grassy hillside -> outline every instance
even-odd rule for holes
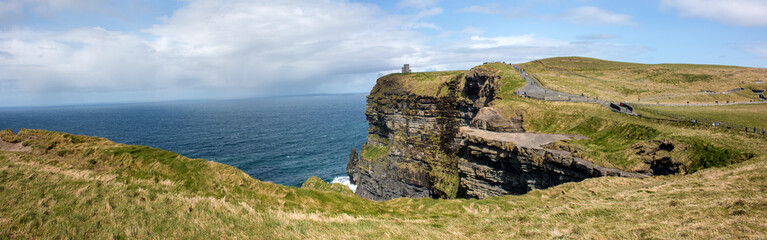
[[[765,154],[767,142],[764,137],[745,134],[732,133],[697,125],[654,120],[614,113],[605,107],[596,104],[582,103],[541,101],[517,96],[512,92],[523,85],[524,81],[510,65],[496,63],[478,66],[478,67],[492,70],[501,77],[501,89],[495,101],[490,104],[500,110],[506,116],[522,116],[524,120],[524,127],[528,132],[549,133],[568,133],[584,135],[590,138],[586,140],[576,140],[565,143],[557,143],[554,147],[576,152],[576,155],[600,165],[630,171],[636,171],[647,169],[653,156],[638,154],[645,150],[647,144],[659,141],[670,141],[677,145],[677,150],[670,152],[672,159],[686,168],[688,172],[692,172],[704,166],[720,166],[747,159],[755,154]],[[712,155],[717,157],[710,159],[701,158],[700,155]]]
[[[701,118],[710,119],[716,121],[723,121],[740,125],[767,129],[767,104],[750,104],[746,105],[718,106],[701,106],[687,107],[683,106],[679,107],[665,106],[645,106],[642,108],[647,108],[674,116],[680,116],[692,118]]]
[[[442,71],[438,72],[433,72],[399,73],[389,74],[378,79],[374,88],[371,92],[371,95],[374,95],[391,92],[406,91],[415,95],[424,96],[438,96],[441,94],[446,94],[448,91],[443,91],[441,87],[446,83],[456,78],[463,79],[464,74],[468,71]],[[458,84],[461,86],[464,84]]]
[[[524,120],[524,127],[528,132],[549,133],[567,133],[584,135],[591,139],[556,143],[553,147],[575,152],[578,156],[603,166],[617,168],[628,171],[640,171],[648,168],[653,157],[663,157],[637,154],[653,150],[646,149],[650,143],[661,141],[671,141],[678,147],[669,153],[675,163],[681,164],[683,172],[692,172],[703,167],[714,166],[721,166],[747,159],[756,154],[765,154],[767,141],[765,137],[728,132],[688,123],[678,123],[633,117],[614,113],[601,105],[586,103],[556,102],[535,100],[516,96],[513,91],[524,85],[524,81],[510,65],[501,63],[487,63],[468,71],[435,72],[386,75],[379,79],[371,94],[376,95],[383,92],[402,91],[421,96],[436,96],[445,92],[443,83],[457,77],[461,78],[472,71],[480,71],[491,72],[501,77],[500,90],[495,101],[490,104],[499,110],[507,117],[522,116]],[[553,62],[559,62],[559,67],[585,71],[621,71],[625,68],[634,69],[657,66],[631,63],[613,62],[595,59],[569,57],[540,60],[548,66]],[[709,117],[726,116],[730,119],[737,118],[750,123],[759,122],[760,117],[750,117],[759,112],[747,107],[723,106],[714,111],[709,112]],[[746,69],[738,67],[702,65],[663,65],[657,65],[677,69],[697,69],[701,68]],[[585,78],[580,80],[579,87],[588,88],[600,84],[597,80]],[[537,73],[534,66],[544,66],[539,63],[528,63],[527,68],[530,73]],[[374,155],[385,150],[375,151],[367,151],[363,149],[362,154]],[[740,115],[732,113],[729,107],[742,110]],[[698,88],[698,84],[684,85],[690,89]],[[718,156],[712,159],[701,158],[702,155]],[[763,105],[747,105],[762,109]],[[551,86],[542,79],[545,86]],[[639,90],[643,85],[635,85]],[[606,98],[600,95],[600,99]]]
[[[519,196],[504,196],[481,200],[398,199],[385,202],[375,202],[359,198],[313,177],[301,188],[287,187],[259,181],[232,167],[199,159],[190,159],[170,152],[146,147],[117,144],[104,139],[36,130],[22,130],[19,137],[7,131],[2,133],[4,140],[21,143],[30,147],[29,152],[0,151],[0,233],[3,238],[96,238],[103,239],[165,237],[174,238],[249,238],[276,239],[284,238],[317,239],[357,238],[388,239],[425,239],[525,238],[540,239],[563,238],[692,238],[696,239],[722,237],[757,238],[767,235],[767,175],[767,160],[762,156],[728,167],[703,170],[695,174],[641,179],[601,178],[568,184]]]
[[[655,141],[673,141],[677,150],[667,153],[685,166],[690,174],[634,179],[605,177],[570,183],[517,196],[504,196],[479,200],[397,199],[384,202],[369,201],[351,194],[342,186],[328,184],[311,177],[300,189],[260,181],[233,167],[147,147],[118,144],[105,139],[38,130],[22,130],[17,135],[8,130],[0,132],[0,238],[89,238],[105,239],[165,237],[172,238],[352,239],[511,239],[518,238],[541,239],[564,238],[613,239],[622,238],[704,239],[717,238],[765,238],[767,232],[767,156],[767,138],[685,123],[646,119],[614,113],[596,104],[541,101],[518,97],[512,91],[525,83],[509,65],[494,63],[478,66],[502,77],[498,99],[490,104],[509,116],[523,115],[525,129],[531,132],[583,134],[591,139],[566,142],[553,146],[576,151],[577,155],[602,165],[634,170],[646,168],[649,156],[638,155]],[[435,96],[441,94],[442,83],[464,76],[468,71],[396,74],[382,77],[371,94],[393,91],[407,91],[416,95]],[[713,108],[690,113],[732,117],[727,121],[760,121],[747,109]],[[603,68],[620,72],[625,63],[606,62]],[[363,149],[361,154],[382,155],[388,149]],[[596,81],[591,81],[589,89],[600,88]],[[696,88],[679,83],[679,87]],[[743,68],[716,66],[725,69]]]
[[[716,101],[746,102],[757,99],[755,94],[751,93],[748,89],[767,89],[767,84],[756,84],[755,81],[767,81],[767,69],[712,65],[670,64],[640,64],[608,61],[597,59],[577,57],[558,57],[539,60],[520,65],[530,73],[535,75],[546,87],[559,91],[575,94],[583,93],[590,96],[594,96],[615,101],[630,102],[636,102],[641,98],[640,102],[681,103],[712,103]],[[727,94],[705,94],[701,90],[720,92],[743,87],[746,91]]]

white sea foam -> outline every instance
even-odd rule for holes
[[[350,177],[346,176],[338,176],[340,177],[336,177],[330,182],[333,183],[339,183],[347,186],[354,192],[356,192],[357,185],[351,184],[350,179]]]

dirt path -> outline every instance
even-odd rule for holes
[[[31,147],[21,145],[23,144],[21,143],[11,143],[0,140],[0,151],[20,152],[31,152]]]
[[[460,130],[461,133],[478,137],[489,140],[492,140],[504,142],[511,142],[518,146],[527,148],[542,149],[541,146],[554,142],[562,140],[581,139],[588,139],[584,136],[571,134],[552,134],[530,133],[513,133],[495,132],[478,129],[467,127],[461,127]]]

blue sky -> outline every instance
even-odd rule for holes
[[[619,61],[647,63],[693,63],[767,67],[767,0],[682,0],[604,1],[595,0],[443,1],[437,0],[357,1],[303,0],[277,1],[239,0],[131,1],[84,0],[0,0],[0,106],[31,106],[217,98],[238,98],[300,94],[368,92],[380,75],[397,71],[403,63],[410,63],[415,71],[467,69],[486,61],[524,62],[553,56],[583,56]]]

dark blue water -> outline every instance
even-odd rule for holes
[[[351,147],[360,148],[367,134],[367,123],[364,116],[365,94],[348,95],[307,96],[259,99],[214,101],[192,101],[112,105],[33,108],[0,108],[0,129],[10,128],[16,133],[20,128],[41,129],[84,135],[104,137],[116,142],[154,147],[171,151],[193,158],[202,158],[234,166],[258,179],[285,185],[298,186],[310,176],[317,176],[328,181],[340,176],[346,176],[345,169]]]

